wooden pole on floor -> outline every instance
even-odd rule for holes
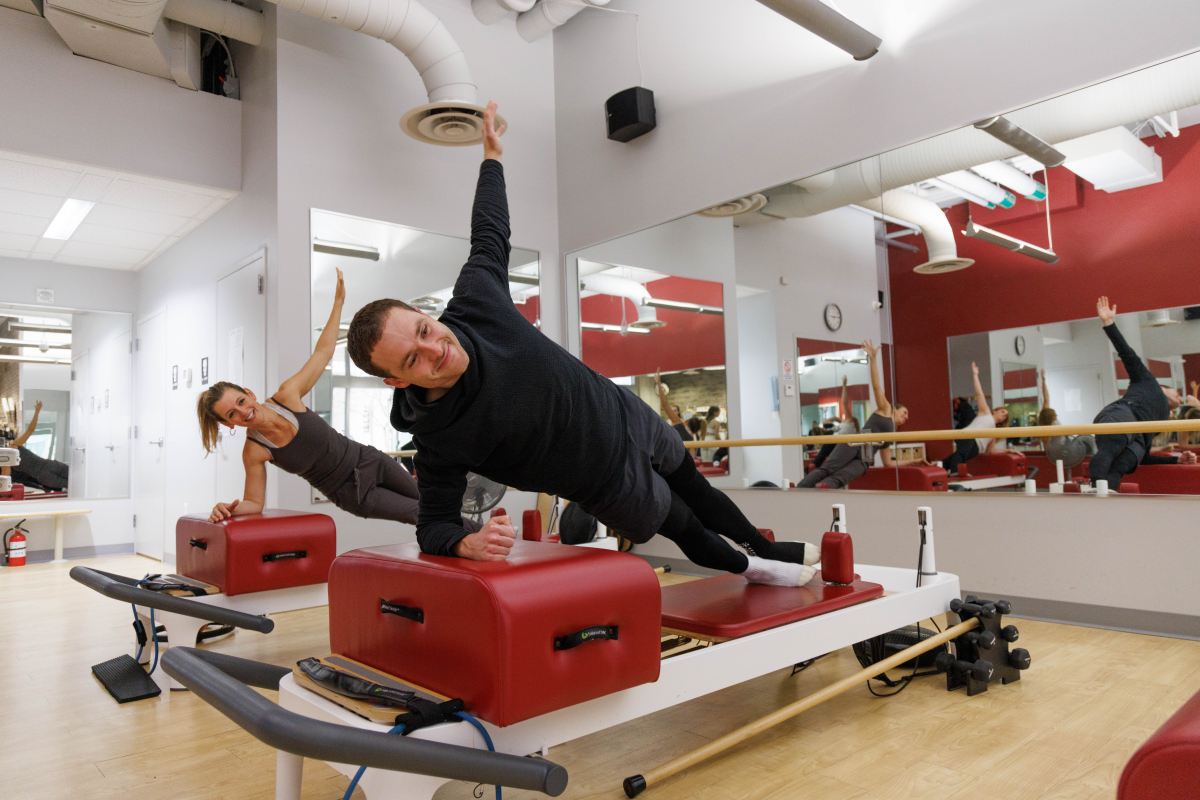
[[[729,749],[858,685],[978,627],[980,618],[973,617],[842,679],[812,694],[798,700],[702,746],[642,775],[630,776],[624,780],[624,791],[629,798],[635,797],[647,788]]]

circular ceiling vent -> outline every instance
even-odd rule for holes
[[[730,217],[758,211],[765,207],[767,203],[767,197],[759,192],[752,195],[740,198],[707,208],[699,212],[700,215],[708,217]]]
[[[914,268],[914,272],[926,275],[942,274],[956,271],[967,268],[974,264],[974,259],[964,258],[952,258],[926,262]]]
[[[465,146],[481,143],[483,136],[483,106],[449,101],[423,105],[408,111],[402,118],[400,124],[404,132],[421,142],[446,146]],[[504,126],[504,119],[498,114],[496,120],[497,126]]]

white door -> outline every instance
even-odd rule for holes
[[[74,497],[88,497],[88,481],[90,473],[88,466],[88,444],[93,400],[91,393],[89,362],[87,353],[76,355],[72,362],[70,404],[70,469],[69,496]]]
[[[265,400],[275,387],[265,387],[266,373],[265,339],[266,335],[265,254],[259,253],[234,272],[219,281],[217,289],[217,362],[209,372],[257,393],[260,400]],[[244,486],[244,471],[241,458],[246,430],[239,428],[231,433],[223,428],[217,451],[217,498],[224,502],[242,497]]]
[[[136,400],[136,420],[134,443],[134,474],[135,552],[158,559],[163,559],[165,535],[173,534],[165,524],[165,406],[168,377],[166,373],[164,315],[160,312],[138,323],[135,340]]]

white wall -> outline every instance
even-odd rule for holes
[[[418,143],[401,132],[398,122],[405,110],[428,101],[418,73],[394,47],[354,32],[280,10],[278,52],[278,248],[269,268],[268,383],[272,388],[305,360],[310,352],[309,309],[310,209],[315,207],[462,237],[469,236],[470,211],[481,155],[479,147],[445,148]],[[425,3],[444,23],[466,53],[481,103],[493,97],[511,125],[503,141],[513,245],[541,252],[542,330],[553,338],[561,335],[560,280],[554,133],[552,40],[526,44],[510,25],[482,26],[471,13],[469,4],[452,0],[429,0]],[[324,504],[316,508],[336,517],[340,550],[409,538],[412,527],[358,519]],[[279,488],[273,502],[288,508],[308,508],[309,488],[299,479],[272,471],[271,483]]]
[[[890,341],[890,330],[881,326],[881,312],[872,307],[880,289],[873,218],[847,207],[811,217],[744,226],[735,229],[736,283],[767,291],[775,305],[775,325],[772,337],[775,362],[771,374],[780,375],[783,359],[795,359],[797,337],[857,342],[870,338],[877,343]],[[779,435],[802,436],[798,397],[781,397]],[[787,448],[782,455],[785,477],[798,480],[803,476],[801,448]],[[839,330],[831,333],[824,323],[824,307],[830,302],[839,305],[844,322]],[[746,340],[737,350],[740,361],[765,344],[762,339]]]
[[[638,12],[637,40],[627,16],[586,11],[555,33],[557,127],[563,249],[571,250],[789,180],[793,180],[1101,80],[1196,48],[1200,4],[1183,0],[1162,0],[1151,12],[1122,0],[1085,0],[989,2],[982,0],[929,0],[920,4],[841,0],[837,7],[884,39],[880,54],[861,64],[757,3],[719,0],[618,0],[612,6]],[[612,93],[640,82],[655,92],[658,129],[626,145],[606,140],[602,104]],[[642,76],[637,68],[634,42],[639,48]]]
[[[0,126],[0,149],[95,165],[155,177],[230,189],[241,186],[241,106],[237,101],[211,94],[184,90],[165,80],[72,54],[63,41],[42,17],[0,7],[0,65],[4,80],[0,86],[0,108],[4,108],[4,124]]]
[[[54,290],[54,309],[131,312],[136,308],[139,274],[129,271],[103,269],[6,257],[0,257],[0,302],[28,305],[36,305],[36,289],[46,288]]]
[[[782,435],[778,382],[780,362],[776,345],[776,306],[772,294],[763,292],[740,298],[737,303],[738,339],[740,347],[736,354],[739,371],[738,400],[741,411],[740,428],[742,438],[774,438]],[[749,483],[765,480],[783,486],[783,448],[775,447],[733,448],[730,460],[733,467]]]

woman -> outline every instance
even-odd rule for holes
[[[352,441],[329,426],[320,416],[305,407],[301,399],[312,389],[334,354],[345,293],[342,273],[339,268],[333,308],[310,357],[298,373],[284,381],[270,399],[260,404],[252,391],[228,382],[218,382],[199,395],[197,409],[203,446],[209,454],[215,449],[220,426],[248,428],[248,435],[243,450],[246,479],[243,499],[216,503],[209,518],[214,522],[262,511],[265,500],[267,462],[305,479],[340,508],[358,516],[416,524],[419,494],[415,480],[396,461],[375,448]]]

